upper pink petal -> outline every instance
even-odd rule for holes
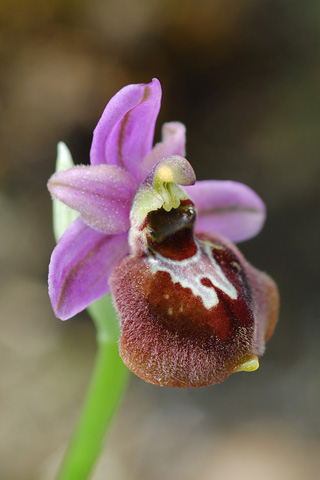
[[[119,235],[106,235],[91,229],[78,217],[64,234],[53,251],[49,267],[49,294],[54,312],[57,317],[63,320],[70,318],[85,308],[95,300],[109,292],[108,278],[117,262],[128,253],[127,232]]]
[[[129,215],[132,198],[137,186],[136,183],[130,174],[124,170],[114,165],[98,165],[96,166],[79,166],[75,167],[55,173],[50,179],[48,183],[48,188],[53,196],[75,210],[79,211],[84,221],[93,228],[101,232],[109,234],[119,234],[129,229]]]
[[[144,179],[158,161],[165,157],[174,155],[185,156],[186,130],[185,126],[179,122],[170,122],[164,124],[162,128],[162,141],[156,144],[149,154],[145,157],[140,165],[139,172],[139,178],[142,182]]]
[[[248,239],[258,234],[264,224],[266,212],[265,205],[259,196],[251,189],[247,186],[241,183],[230,181],[199,181],[194,186],[185,187],[187,192],[197,209],[198,215],[196,226],[196,231],[205,231],[213,233],[220,233],[235,242],[240,242]]]
[[[103,113],[94,131],[92,144],[90,154],[91,164],[95,165],[103,163],[117,165],[124,168],[128,171],[136,178],[139,165],[142,160],[151,150],[153,142],[155,124],[159,112],[161,100],[161,87],[160,83],[157,79],[153,79],[151,83],[130,85],[123,88],[110,100]]]

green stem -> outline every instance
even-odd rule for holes
[[[119,356],[117,340],[119,335],[119,329],[109,295],[93,303],[88,309],[97,329],[97,338],[98,350],[93,374],[85,402],[75,431],[65,458],[58,476],[58,480],[87,480],[102,449],[104,437],[121,398],[128,378],[128,371],[122,362]]]

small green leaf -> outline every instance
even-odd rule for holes
[[[72,209],[61,202],[59,200],[53,199],[53,228],[54,236],[57,243],[58,241],[65,231],[78,216],[79,214],[78,212]],[[59,142],[57,148],[56,172],[70,168],[74,166],[74,163],[70,152],[67,146],[63,142]]]

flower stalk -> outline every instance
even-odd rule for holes
[[[119,327],[109,294],[90,305],[88,310],[97,330],[97,354],[93,373],[91,381],[78,423],[75,430],[57,479],[62,480],[85,480],[89,477],[101,451],[106,433],[123,394],[128,380],[128,371],[119,356],[118,345]]]

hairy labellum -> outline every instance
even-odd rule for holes
[[[265,342],[271,334],[277,319],[278,295],[274,282],[265,274],[253,268],[231,242],[219,235],[207,234],[194,235],[193,229],[196,217],[194,206],[190,200],[182,200],[179,207],[168,212],[161,208],[149,213],[140,231],[145,240],[145,249],[123,259],[113,272],[110,281],[113,298],[121,320],[120,354],[125,364],[137,375],[148,382],[159,385],[186,387],[197,387],[222,382],[229,374],[243,370],[251,371],[259,367],[257,357],[263,354]]]

